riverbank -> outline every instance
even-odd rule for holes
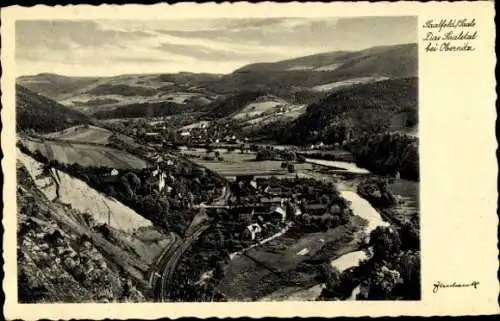
[[[412,300],[420,297],[420,258],[419,233],[418,200],[413,201],[411,192],[418,191],[418,185],[405,188],[408,193],[404,196],[394,194],[390,187],[394,182],[388,185],[386,180],[377,181],[372,178],[359,183],[364,185],[358,185],[359,194],[352,192],[344,193],[344,198],[350,195],[363,195],[362,202],[353,202],[358,205],[364,203],[365,210],[369,206],[372,210],[371,214],[378,213],[372,217],[373,225],[366,229],[366,234],[374,239],[366,238],[367,246],[364,250],[350,253],[332,262],[332,268],[338,273],[336,282],[331,288],[325,287],[320,299],[334,299],[355,300],[359,297],[372,300],[377,299],[388,300],[401,299]],[[396,186],[405,187],[401,181],[396,181]],[[358,212],[370,213],[358,207]],[[384,281],[380,281],[377,277],[382,277]],[[370,233],[376,229],[378,233]],[[356,210],[355,204],[352,210]]]
[[[341,256],[358,248],[355,236],[359,222],[355,221],[347,226],[343,225],[323,232],[309,233],[301,233],[297,229],[293,229],[261,246],[257,246],[234,258],[225,270],[225,276],[218,287],[221,292],[225,294],[229,301],[238,301],[245,300],[254,301],[264,299],[276,292],[275,296],[280,296],[282,300],[291,300],[285,295],[303,291],[301,298],[314,300],[316,297],[310,295],[315,293],[319,295],[320,291],[305,291],[320,284],[319,279],[322,273],[322,265],[329,262],[329,258]]]

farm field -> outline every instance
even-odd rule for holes
[[[367,83],[380,81],[389,79],[386,77],[360,77],[358,78],[354,78],[336,82],[329,83],[321,85],[315,86],[311,89],[314,91],[328,91],[336,89],[348,87],[361,84],[365,84]]]
[[[149,165],[146,161],[138,157],[124,151],[104,146],[92,145],[77,143],[46,141],[30,138],[24,138],[19,140],[26,148],[32,152],[37,151],[50,160],[55,160],[61,163],[68,164],[77,164],[83,166],[98,166],[121,169],[130,168],[144,168]]]
[[[268,113],[265,113],[261,116],[254,117],[248,120],[243,123],[244,126],[261,126],[272,123],[279,122],[290,122],[296,119],[305,113],[307,105],[286,105],[283,111],[276,111]]]
[[[319,283],[316,279],[320,272],[319,266],[322,262],[326,262],[353,250],[352,240],[354,236],[352,228],[344,226],[339,227],[322,232],[304,234],[302,235],[292,231],[262,246],[249,250],[246,255],[238,256],[232,260],[225,270],[225,276],[218,288],[232,301],[245,300],[257,300],[262,299],[276,291],[285,292],[306,290]],[[309,295],[314,294],[313,290]]]
[[[270,98],[267,100],[258,102],[250,103],[240,111],[234,115],[233,115],[232,119],[240,119],[250,117],[254,117],[262,113],[271,112],[280,107],[286,104],[287,102],[281,99],[275,98]]]
[[[184,150],[183,154],[191,160],[216,172],[225,177],[230,178],[239,175],[270,176],[270,175],[295,177],[296,174],[308,170],[312,170],[312,165],[307,163],[301,164],[294,164],[296,173],[290,173],[285,169],[281,169],[281,161],[274,161],[270,160],[264,161],[255,161],[255,152],[242,153],[236,151],[229,153],[225,150],[220,149],[218,150],[224,159],[223,161],[217,161],[203,160],[202,157],[207,155],[206,151],[202,149],[197,149],[195,150]]]
[[[89,126],[81,125],[68,128],[61,131],[50,133],[44,136],[48,138],[62,140],[85,143],[106,144],[109,142],[109,137],[114,133],[104,128],[93,126]]]

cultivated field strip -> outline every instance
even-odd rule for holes
[[[67,164],[77,164],[83,166],[107,167],[111,168],[126,169],[132,168],[137,169],[145,168],[149,165],[145,160],[140,158],[125,151],[103,146],[75,143],[71,143],[37,140],[24,138],[20,142],[33,153],[37,151],[50,160],[54,160],[60,163]]]

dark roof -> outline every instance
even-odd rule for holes
[[[327,204],[317,203],[313,204],[307,204],[303,207],[307,210],[323,210],[328,208]]]
[[[284,199],[281,197],[274,197],[270,198],[266,197],[263,197],[259,200],[263,203],[279,203]]]

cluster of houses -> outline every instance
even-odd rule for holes
[[[251,240],[258,238],[266,231],[276,231],[287,222],[294,221],[304,213],[312,215],[321,215],[328,210],[328,204],[318,203],[303,203],[301,199],[301,193],[294,192],[284,187],[275,187],[267,185],[260,186],[253,176],[237,176],[236,183],[239,189],[253,190],[254,195],[249,203],[240,201],[233,209],[233,213],[241,219],[249,223],[241,237]]]
[[[246,137],[241,138],[236,135],[232,134],[220,135],[209,135],[202,133],[198,130],[191,130],[185,129],[181,131],[180,130],[179,134],[184,140],[188,140],[191,145],[219,144],[238,144],[246,143],[250,140]]]

